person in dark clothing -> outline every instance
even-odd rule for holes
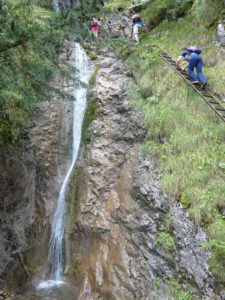
[[[201,55],[197,53],[192,52],[187,48],[183,48],[179,56],[176,61],[176,67],[182,69],[182,71],[188,70],[188,72],[190,79],[193,84],[198,84],[200,80],[201,86],[201,88],[204,88],[206,84],[206,79],[202,71],[203,61]],[[185,60],[187,63],[185,67],[181,68],[181,64],[182,60]],[[196,67],[197,77],[194,71],[194,70]]]

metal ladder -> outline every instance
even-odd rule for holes
[[[193,90],[195,90],[198,94],[209,106],[220,118],[224,123],[225,121],[225,105],[224,101],[217,96],[211,92],[210,92],[208,88],[204,89],[201,89],[200,86],[191,83],[188,74],[184,73],[179,69],[176,68],[176,63],[171,56],[164,51],[159,51],[158,49],[157,53],[166,63],[170,65],[171,68],[178,74],[191,86]],[[154,50],[156,50],[156,47],[154,47]]]

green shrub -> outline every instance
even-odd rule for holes
[[[37,12],[37,8],[34,9],[30,0],[12,1],[4,1],[0,0],[0,33],[1,37],[0,44],[0,63],[1,67],[0,80],[0,146],[8,146],[9,144],[18,143],[26,132],[26,127],[27,121],[33,112],[39,101],[52,99],[56,92],[63,97],[72,98],[51,85],[52,77],[56,75],[72,79],[72,68],[59,58],[58,53],[64,46],[65,33],[60,26],[58,20],[61,18],[41,8],[42,15],[47,14],[45,21],[41,20]]]
[[[193,293],[183,288],[179,281],[176,279],[172,277],[168,279],[167,280],[167,286],[166,288],[167,294],[172,296],[172,299],[181,300],[190,300],[195,299]]]
[[[156,0],[152,0],[149,4],[145,10],[143,11],[142,15],[148,27],[153,28],[159,24],[162,21],[168,18],[169,19],[176,19],[184,16],[189,13],[188,12],[190,8],[191,8],[194,1],[195,0],[160,0],[162,1]]]
[[[169,233],[165,232],[160,232],[157,237],[157,239],[156,243],[164,249],[166,253],[171,253],[175,248],[175,243],[173,238]]]
[[[212,239],[209,243],[205,243],[204,246],[210,249],[211,249],[212,253],[210,260],[210,263],[211,269],[214,275],[219,279],[222,288],[223,286],[224,288],[225,280],[225,272],[224,274],[225,266],[225,242],[220,240],[216,240]]]
[[[90,141],[90,136],[87,131],[87,130],[90,125],[92,121],[96,119],[95,111],[96,107],[96,104],[92,103],[91,104],[91,99],[89,99],[87,107],[84,118],[82,128],[82,141],[84,144],[88,144]]]

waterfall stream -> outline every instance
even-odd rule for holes
[[[72,161],[63,182],[58,199],[56,211],[51,224],[51,234],[49,243],[48,262],[47,261],[48,266],[47,269],[50,270],[50,280],[41,282],[37,288],[45,288],[53,285],[62,284],[63,282],[63,255],[62,251],[63,247],[63,240],[66,222],[65,217],[65,208],[66,192],[67,186],[69,182],[70,176],[75,165],[79,149],[81,138],[82,124],[85,112],[86,106],[86,88],[82,86],[78,86],[74,91],[74,95],[76,100],[74,101],[73,124],[73,136],[72,157]],[[85,52],[79,44],[75,43],[74,49],[75,57],[74,66],[78,72],[78,77],[80,81],[87,84],[89,80],[91,72],[90,68],[88,64],[88,58]]]
[[[60,7],[60,3],[64,10],[70,7],[71,7],[71,5],[70,0],[60,0],[62,1],[57,0],[53,0],[53,5],[57,13],[58,11],[59,13]]]
[[[59,13],[59,0],[53,0],[53,5],[57,13],[58,11]]]

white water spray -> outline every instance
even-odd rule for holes
[[[80,86],[75,89],[74,94],[76,99],[74,103],[73,124],[73,138],[72,157],[72,161],[69,169],[66,175],[59,194],[58,202],[56,210],[51,226],[51,235],[49,244],[48,265],[50,269],[50,276],[51,280],[43,282],[39,284],[38,288],[48,288],[54,285],[63,283],[63,240],[66,222],[65,217],[65,210],[66,190],[71,174],[76,162],[77,156],[79,149],[81,138],[82,125],[86,107],[86,88]],[[85,52],[78,43],[75,43],[75,59],[74,66],[79,72],[78,78],[83,82],[87,84],[90,78],[91,72],[90,68],[88,65],[88,58]]]

